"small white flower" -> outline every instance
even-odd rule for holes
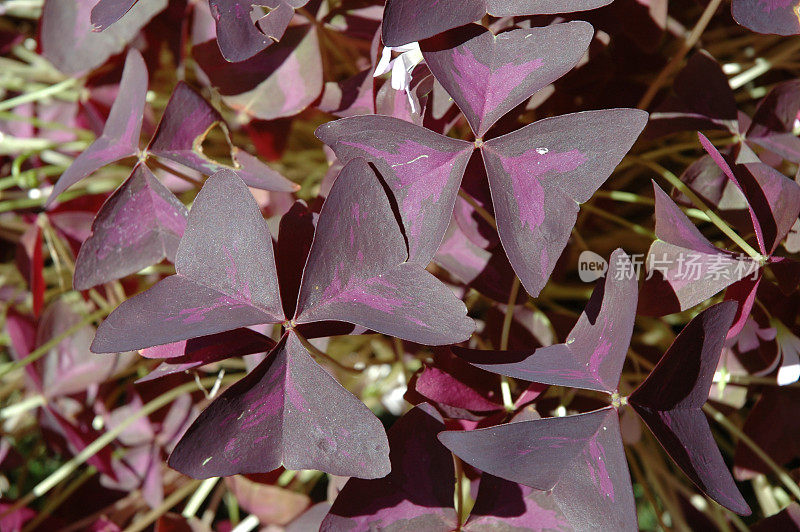
[[[391,85],[394,90],[406,92],[412,112],[417,112],[416,107],[410,92],[410,86],[412,78],[411,73],[417,65],[423,61],[423,57],[418,43],[414,42],[398,47],[384,47],[379,62],[373,75],[375,78],[391,71]],[[400,53],[396,58],[392,58],[393,52]]]
[[[777,380],[779,385],[783,386],[791,384],[800,380],[800,339],[788,328],[784,324],[777,320],[773,320],[773,325],[777,330],[777,341],[782,359],[780,367],[778,371]]]

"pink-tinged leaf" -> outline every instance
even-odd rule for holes
[[[510,532],[519,530],[532,531],[570,531],[575,529],[558,506],[553,496],[545,492],[537,490],[484,473],[480,479],[476,501],[469,518],[462,529],[469,532]]]
[[[144,377],[138,380],[137,383],[146,382],[169,375],[186,371],[208,364],[234,357],[269,352],[275,345],[275,341],[261,334],[246,328],[241,328],[235,330],[154,347],[142,350],[141,355],[147,358],[159,358],[166,359],[161,365]]]
[[[275,485],[265,484],[252,480],[244,476],[233,476],[225,480],[226,485],[237,499],[239,505],[250,514],[257,516],[262,526],[277,525],[285,525],[299,516],[309,507],[311,500],[307,495],[286,489]]]
[[[122,303],[100,326],[92,346],[94,352],[118,352],[144,348],[226,331],[245,326],[284,321],[270,233],[255,200],[243,182],[231,171],[223,170],[208,179],[194,202],[184,235],[180,242],[175,263],[177,275],[166,278],[148,290]],[[149,330],[145,337],[140,333],[143,329]]]
[[[758,288],[762,279],[761,274],[755,278],[749,277],[741,280],[729,286],[725,294],[725,301],[736,301],[738,305],[737,311],[732,325],[727,334],[728,339],[734,338],[741,332],[750,316],[752,309],[756,299]]]
[[[169,458],[170,466],[191,477],[199,478],[271,471],[283,465],[288,469],[317,469],[331,474],[367,478],[379,478],[390,472],[388,443],[382,425],[367,407],[348,392],[332,377],[314,361],[295,336],[289,332],[269,357],[244,378],[226,391],[207,408],[187,431]]]
[[[798,4],[797,0],[733,0],[731,11],[734,19],[741,25],[757,33],[784,35],[791,35],[800,34],[800,21],[797,14]]]
[[[586,202],[605,181],[642,131],[647,120],[647,113],[633,109],[613,109],[600,111],[588,111],[541,120],[509,134],[487,141],[482,148],[500,237],[512,266],[530,295],[537,296],[546,283],[567,242],[576,220],[580,204]]]
[[[123,278],[164,259],[174,261],[179,242],[186,226],[187,211],[183,204],[165,187],[155,177],[143,164],[138,164],[128,179],[110,196],[98,213],[92,225],[92,234],[83,244],[76,260],[73,285],[76,290],[85,290],[97,285]]]
[[[235,171],[249,187],[282,192],[295,192],[299,187],[248,153],[233,147],[231,155],[234,162],[233,167],[212,160],[202,152],[202,143],[207,134],[216,126],[224,123],[221,115],[199,94],[184,82],[179,82],[171,96],[155,134],[148,147],[148,152],[158,157],[173,161],[208,175],[227,168]]]
[[[448,288],[418,264],[405,262],[408,256],[405,241],[389,200],[376,174],[362,158],[355,158],[348,163],[337,178],[320,214],[316,232],[303,275],[295,321],[299,324],[329,320],[344,321],[419,343],[437,345],[456,343],[468,339],[474,329],[474,322],[466,316],[466,307]]]
[[[590,24],[579,21],[537,28],[513,30],[496,35],[478,25],[468,26],[422,43],[422,48],[426,63],[436,78],[455,101],[466,117],[476,135],[481,138],[497,120],[542,88],[548,85],[568,72],[586,52],[594,32]]]
[[[250,0],[209,0],[210,11],[216,23],[217,40],[220,51],[227,61],[238,62],[247,60],[281,39],[293,17],[295,7],[303,7],[309,0],[263,0],[255,2]],[[254,23],[251,11],[260,10],[262,5],[266,14]]]
[[[80,421],[76,424],[59,413],[55,408],[47,406],[44,410],[55,422],[61,435],[64,437],[73,455],[78,454],[99,437],[100,433],[87,424]],[[109,446],[105,446],[87,460],[87,463],[97,468],[98,471],[108,476],[112,479],[116,479],[116,475],[112,463],[112,453],[113,449]]]
[[[244,115],[264,120],[269,120],[296,115],[317,99],[323,88],[322,62],[317,31],[313,26],[292,26],[286,32],[280,42],[244,61],[237,63],[229,63],[224,59],[213,40],[193,47],[193,55],[202,71],[207,75],[212,86],[219,90],[223,101],[231,108]]]
[[[707,240],[663,190],[654,181],[656,230],[658,238],[650,247],[647,258],[648,278],[643,285],[640,302],[640,312],[660,315],[690,308],[706,300],[730,285],[747,277],[757,275],[761,266],[756,261],[716,248]]]
[[[485,4],[484,0],[437,0],[433,3],[428,0],[387,0],[383,18],[382,31],[382,40],[386,46],[395,47],[422,40],[453,28],[465,25],[480,19],[486,14]]]
[[[594,9],[609,4],[612,0],[439,0],[432,2],[428,0],[387,0],[385,8],[382,29],[382,38],[386,46],[395,47],[432,37],[442,32],[477,21],[487,14],[498,17],[567,13]]]
[[[425,364],[422,369],[415,377],[409,387],[433,403],[476,412],[491,412],[503,410],[503,401],[500,395],[500,379],[468,364],[448,352],[444,351],[435,353],[434,365]]]
[[[454,467],[451,454],[437,441],[437,435],[446,428],[442,418],[431,405],[425,403],[408,412],[389,429],[388,434],[390,447],[391,473],[383,478],[372,480],[350,479],[339,494],[320,528],[322,532],[366,530],[418,530],[447,532],[457,528],[457,516],[452,504],[455,485]]]
[[[21,237],[19,243],[19,250],[16,256],[16,264],[27,283],[32,297],[32,309],[34,317],[38,317],[41,312],[44,302],[44,293],[46,286],[43,274],[44,261],[42,247],[42,228],[37,223],[29,227]]]
[[[555,503],[573,528],[583,530],[637,530],[633,494],[621,439],[616,408],[608,407],[594,412],[570,416],[520,421],[474,431],[444,432],[438,435],[443,444],[464,461],[490,474],[543,491],[550,491]]]
[[[112,56],[121,53],[124,49],[139,33],[142,28],[157,14],[167,8],[168,0],[151,0],[136,3],[112,28],[102,32],[92,31],[91,12],[97,0],[47,0],[43,5],[40,30],[40,43],[43,55],[62,72],[69,75],[77,75],[93,69],[101,65]]]
[[[474,148],[472,143],[445,137],[426,129],[396,118],[372,115],[342,119],[325,124],[316,131],[316,136],[333,149],[339,159],[344,163],[361,156],[374,166],[393,194],[398,205],[409,247],[409,261],[427,265],[440,245],[448,226],[460,183]]]
[[[752,198],[745,190],[737,178],[731,167],[722,155],[716,148],[703,134],[698,132],[698,137],[702,146],[712,159],[728,178],[741,192],[747,199],[751,220],[758,244],[761,253],[767,253],[761,222],[753,207],[753,200],[758,198]]]
[[[130,50],[126,58],[125,65],[120,83],[120,91],[112,107],[101,136],[79,155],[61,176],[54,186],[46,205],[50,204],[65,190],[102,167],[123,158],[136,155],[139,148],[139,139],[144,111],[148,80],[147,68],[141,55],[137,50]]]
[[[35,363],[36,370],[41,378],[43,394],[47,397],[58,397],[83,392],[90,387],[104,382],[124,365],[118,355],[99,357],[90,352],[89,348],[94,331],[93,325],[87,325],[62,340],[41,359]],[[49,341],[62,335],[71,328],[79,323],[85,318],[72,306],[63,299],[59,299],[47,308],[43,313],[37,328],[36,345],[41,347]]]
[[[101,0],[92,8],[90,19],[93,27],[93,31],[103,31],[123,17],[139,0]]]
[[[734,170],[748,199],[752,215],[759,223],[764,240],[766,253],[771,255],[788,234],[800,214],[800,185],[793,180],[788,178],[770,166],[760,162],[734,166]]]
[[[326,82],[320,102],[315,106],[320,110],[338,117],[344,117],[373,114],[375,110],[373,73],[372,69],[367,69],[352,77],[340,82]]]
[[[609,271],[604,279],[600,280],[587,307],[563,343],[537,349],[531,352],[509,353],[492,353],[455,347],[454,352],[484,370],[534,382],[602,391],[612,394],[616,392],[633,330],[638,292],[638,281],[628,256],[619,248],[611,255]],[[520,361],[505,362],[510,357]]]
[[[728,301],[712,306],[702,312],[687,324],[647,378],[629,397],[629,402],[646,423],[663,447],[685,474],[708,496],[736,513],[747,515],[751,511],[737,489],[718,449],[702,409],[707,399],[726,335],[733,321],[736,311],[736,303]]]

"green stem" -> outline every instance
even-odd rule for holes
[[[657,238],[654,232],[640,225],[631,222],[621,217],[587,203],[581,206],[582,209],[606,219],[617,224],[630,229],[637,234],[652,240]]]
[[[20,95],[0,102],[0,111],[6,111],[23,104],[40,100],[59,93],[68,89],[74,86],[78,83],[78,79],[74,78],[70,78],[53,85],[31,92]]]
[[[34,487],[31,492],[20,499],[13,505],[0,515],[0,518],[28,505],[37,498],[44,495],[61,482],[97,453],[112,442],[126,429],[139,419],[149,415],[166,406],[182,395],[197,390],[196,382],[188,382],[163,394],[146,404],[118,425],[102,434],[71,459],[66,462],[54,472]],[[202,385],[212,385],[217,381],[216,377],[209,377],[201,380]],[[229,375],[222,379],[225,383],[238,379],[240,375]]]
[[[145,529],[163,515],[185,498],[191,493],[201,484],[201,480],[193,480],[175,491],[167,497],[161,505],[142,516],[135,519],[133,523],[124,530],[124,532],[138,532]]]
[[[614,190],[612,191],[599,190],[595,192],[595,196],[600,198],[609,199],[613,201],[651,206],[655,205],[654,199],[638,195],[630,192]],[[709,217],[702,211],[698,209],[685,207],[678,205],[687,216],[701,220],[701,221],[710,222]]]
[[[752,247],[740,236],[723,220],[704,203],[702,199],[698,196],[676,175],[657,163],[636,157],[636,161],[643,165],[648,167],[666,179],[671,185],[677,189],[691,200],[693,204],[707,216],[711,222],[743,250],[748,255],[762,265],[767,259]]]
[[[316,358],[321,358],[329,361],[339,368],[352,373],[361,373],[361,370],[343,364],[326,353],[317,348],[312,344],[296,329],[292,330],[296,336],[304,347]]]
[[[723,414],[707,403],[703,406],[703,410],[732,435],[737,437],[773,471],[779,479],[798,501],[800,501],[800,487],[783,468],[779,465],[753,440],[733,423]]]
[[[510,334],[510,330],[513,320],[514,311],[521,283],[517,275],[515,275],[512,284],[507,306],[505,312],[500,342],[500,350],[505,352],[508,348]],[[503,399],[504,407],[507,412],[513,412],[515,409],[510,390],[510,379],[506,376],[501,374],[501,394]]]
[[[197,489],[187,503],[182,513],[182,516],[188,519],[194,517],[202,504],[214,488],[217,483],[220,479],[219,477],[213,477],[204,480]]]

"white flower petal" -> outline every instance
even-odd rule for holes
[[[392,68],[392,49],[384,46],[379,62],[373,75],[373,77],[377,77],[384,74],[388,73]]]

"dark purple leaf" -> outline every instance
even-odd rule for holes
[[[409,246],[409,260],[424,265],[428,264],[438,248],[447,229],[461,180],[474,148],[472,143],[449,138],[396,118],[381,116],[366,116],[342,119],[325,124],[317,130],[315,135],[333,149],[339,159],[345,163],[356,157],[363,157],[374,166],[394,195],[398,205]]]
[[[789,388],[770,387],[765,390],[748,415],[743,427],[743,432],[747,435],[771,458],[780,465],[788,465],[800,456],[800,421],[796,414],[800,405],[800,390]],[[734,474],[738,480],[752,479],[760,474],[772,475],[772,470],[746,445],[740,440],[736,447],[734,465]]]
[[[169,458],[169,465],[187,475],[198,478],[270,471],[283,465],[288,469],[318,469],[332,474],[368,478],[379,478],[390,472],[388,443],[382,425],[367,407],[355,398],[313,360],[293,333],[288,333],[268,357],[248,375],[225,392],[210,405],[190,427]]]
[[[503,402],[500,396],[500,378],[473,367],[446,351],[436,352],[433,365],[425,364],[414,380],[414,385],[409,388],[436,404],[449,406],[476,412],[491,412],[503,409]]]
[[[232,171],[222,170],[208,179],[193,204],[186,230],[178,248],[175,264],[177,275],[164,279],[148,290],[122,303],[100,326],[92,346],[94,352],[118,352],[155,346],[257,324],[283,322],[283,318],[270,233],[255,200],[243,182]],[[145,336],[140,333],[144,328],[149,333]]]
[[[798,2],[794,0],[733,0],[731,12],[735,20],[741,25],[755,32],[768,34],[787,35],[792,35],[800,33],[800,21],[797,16]]]
[[[102,31],[108,28],[112,24],[116,22],[126,14],[139,0],[101,0],[91,9],[91,21],[94,31]]]
[[[450,453],[437,441],[437,434],[445,429],[442,417],[431,405],[424,403],[410,411],[394,424],[388,432],[390,447],[391,473],[386,477],[374,480],[350,479],[339,494],[320,528],[323,532],[353,530],[418,530],[447,532],[456,528],[457,518],[453,505],[455,484],[453,459]]]
[[[123,278],[164,259],[174,261],[179,242],[186,226],[187,211],[183,204],[165,187],[155,177],[143,164],[138,164],[128,179],[110,196],[98,213],[92,225],[92,234],[83,244],[76,260],[73,284],[76,290],[85,290],[97,285]]]
[[[90,18],[91,12],[97,0],[47,0],[43,6],[40,31],[40,43],[43,55],[61,71],[69,75],[77,75],[93,69],[101,65],[112,56],[121,53],[127,45],[153,17],[167,7],[167,0],[150,0],[137,3],[126,13],[114,27],[102,32],[94,32]]]
[[[275,250],[278,276],[285,316],[293,316],[296,311],[296,307],[303,271],[313,240],[315,229],[315,216],[302,201],[297,201],[285,215],[281,218],[277,242]]]
[[[222,56],[216,44],[212,40],[193,47],[193,54],[203,72],[207,75],[212,86],[219,90],[223,101],[230,107],[243,115],[268,120],[296,115],[317,99],[323,88],[322,61],[317,30],[312,26],[291,26],[280,41],[245,61],[230,64]]]
[[[385,45],[394,47],[425,39],[450,29],[477,21],[487,14],[498,17],[564,13],[594,9],[609,4],[610,0],[438,0],[433,4],[428,0],[387,0],[385,9],[382,30],[382,35]]]
[[[482,151],[490,185],[499,234],[512,266],[530,295],[537,296],[546,283],[567,242],[576,220],[580,204],[586,202],[608,177],[644,128],[647,118],[646,112],[633,109],[612,109],[600,111],[589,111],[545,119],[503,136],[485,142]]]
[[[241,328],[226,332],[145,349],[141,350],[141,355],[147,358],[158,358],[167,359],[163,363],[145,377],[138,380],[137,383],[153,380],[167,375],[187,371],[204,365],[234,357],[268,352],[275,346],[275,342],[271,339],[250,329]]]
[[[283,192],[295,192],[299,187],[246,152],[233,147],[231,155],[235,166],[230,167],[209,158],[202,151],[202,143],[206,135],[216,126],[224,123],[222,117],[200,94],[182,81],[175,88],[162,117],[156,132],[148,147],[148,152],[158,157],[173,161],[208,175],[226,168],[234,170],[248,186],[260,189]]]
[[[510,532],[520,530],[542,531],[547,530],[570,530],[574,529],[558,506],[554,498],[550,494],[487,474],[483,474],[480,479],[476,501],[469,518],[463,528],[469,532]]]
[[[800,528],[800,506],[796,502],[792,502],[783,510],[777,514],[761,520],[750,528],[754,532],[793,532]]]
[[[584,530],[637,530],[634,500],[621,439],[617,411],[612,406],[592,412],[578,415],[521,421],[473,431],[445,432],[438,435],[443,444],[464,461],[490,474],[544,491],[550,491],[554,501],[573,528]]]
[[[125,65],[120,83],[120,91],[112,107],[101,136],[79,155],[61,176],[54,186],[46,205],[50,205],[61,193],[79,181],[106,165],[124,158],[136,155],[139,149],[139,141],[148,83],[147,69],[141,54],[135,50],[130,50],[126,58]]]
[[[240,62],[250,58],[281,39],[294,14],[294,8],[304,6],[309,0],[261,0],[256,2],[249,0],[208,0],[211,13],[216,23],[217,39],[220,51],[227,61]],[[254,24],[251,11],[260,10],[262,5],[267,13]]]
[[[652,306],[659,314],[685,310],[706,300],[733,283],[755,274],[761,266],[748,257],[741,257],[715,247],[707,240],[663,190],[654,181],[656,233],[659,239],[652,244],[648,252],[647,262],[649,273],[653,276],[645,282],[642,291],[642,303]],[[649,306],[642,312],[651,313]]]
[[[737,105],[727,77],[719,63],[706,52],[701,50],[691,56],[685,67],[678,73],[673,84],[674,95],[670,95],[652,114],[645,135],[649,137],[657,137],[678,131],[706,129],[723,129],[738,133],[738,116]]]
[[[611,255],[609,273],[599,283],[587,307],[567,337],[565,343],[540,348],[530,352],[513,353],[514,358],[521,359],[517,362],[504,362],[510,354],[469,350],[462,348],[453,348],[455,353],[470,361],[479,360],[475,365],[481,369],[533,382],[603,391],[612,394],[617,391],[620,375],[629,345],[633,329],[638,291],[638,281],[629,257],[619,248]]]
[[[760,101],[746,134],[746,138],[765,148],[773,151],[793,162],[799,162],[800,152],[798,148],[800,141],[793,133],[795,121],[800,110],[800,81],[793,80],[778,84]]]
[[[723,302],[708,308],[687,324],[647,378],[629,397],[629,402],[645,422],[670,456],[695,484],[711,498],[733,511],[745,515],[751,512],[734,483],[720,453],[701,408],[707,399],[726,335],[734,319],[737,305],[733,302]]]
[[[355,158],[346,165],[335,182],[320,214],[317,229],[304,272],[295,321],[300,324],[318,321],[337,320],[364,326],[376,331],[428,345],[450,344],[466,340],[474,329],[474,322],[466,316],[466,307],[452,292],[418,264],[407,262],[408,254],[404,238],[387,196],[376,174],[362,158]]]
[[[567,73],[585,53],[594,34],[591,24],[580,21],[537,28],[513,30],[496,35],[481,26],[472,25],[423,43],[422,48],[426,63],[436,78],[455,101],[466,117],[477,137],[482,137],[497,120],[542,88]]]

